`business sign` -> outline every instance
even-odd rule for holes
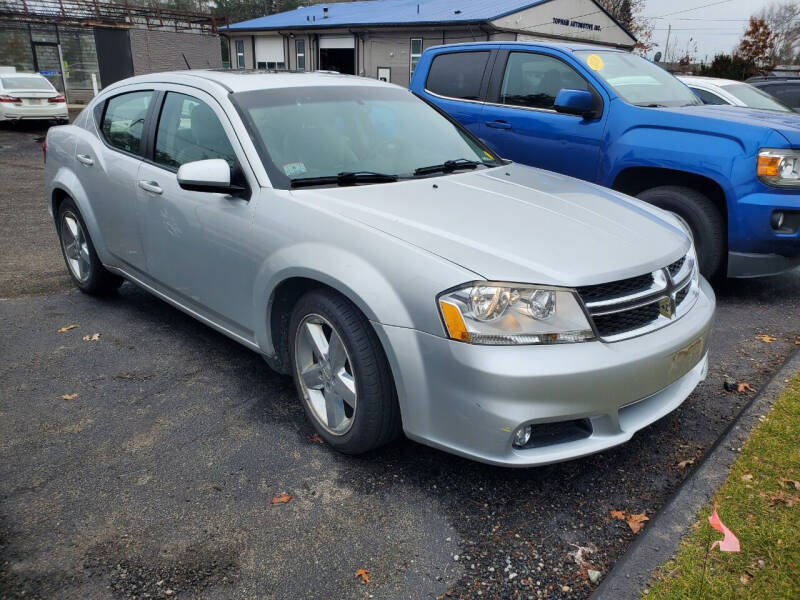
[[[553,17],[553,24],[563,26],[570,27],[599,32],[603,29],[600,25],[574,20],[567,18]]]

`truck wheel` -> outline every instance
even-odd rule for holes
[[[73,281],[80,290],[88,294],[97,295],[105,294],[115,291],[123,282],[122,278],[109,272],[102,264],[97,255],[84,222],[72,198],[67,198],[60,204],[57,220],[57,227],[63,256],[70,275]]]
[[[376,448],[394,439],[400,432],[400,418],[395,389],[388,362],[378,339],[369,322],[357,308],[345,298],[330,290],[318,289],[307,293],[296,303],[290,322],[290,353],[293,376],[303,405],[318,434],[336,450],[349,454],[360,454]]]
[[[661,186],[640,192],[638,198],[662,209],[675,213],[690,227],[693,236],[701,274],[709,279],[716,275],[723,263],[725,248],[725,227],[723,218],[716,206],[708,197],[693,189],[681,186]]]

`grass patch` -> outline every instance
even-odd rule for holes
[[[676,557],[660,569],[653,584],[643,597],[648,600],[700,599],[715,600],[748,598],[770,600],[800,598],[800,491],[795,487],[800,480],[800,374],[798,374],[775,404],[770,414],[758,425],[735,462],[726,481],[716,494],[711,504],[702,511],[690,534],[683,540]],[[712,529],[707,521],[715,505],[720,518],[741,541],[741,553],[724,553],[710,547],[712,542],[722,538],[722,534]]]

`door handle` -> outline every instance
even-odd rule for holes
[[[151,181],[139,180],[138,183],[139,187],[148,192],[159,195],[163,193],[163,191],[156,181]]]
[[[505,121],[499,120],[489,121],[484,124],[490,128],[501,129],[508,130],[512,128],[511,124]]]
[[[93,160],[90,155],[84,154],[77,154],[76,156],[77,160],[83,164],[88,166],[92,166],[94,164]]]

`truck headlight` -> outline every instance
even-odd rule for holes
[[[759,150],[757,165],[757,177],[763,182],[769,185],[780,187],[800,187],[800,151],[788,149],[773,149],[768,148]]]
[[[491,345],[517,345],[580,342],[594,339],[594,334],[585,314],[573,291],[554,287],[520,284],[477,282],[444,293],[438,297],[439,309],[448,334],[451,339],[474,344]]]

